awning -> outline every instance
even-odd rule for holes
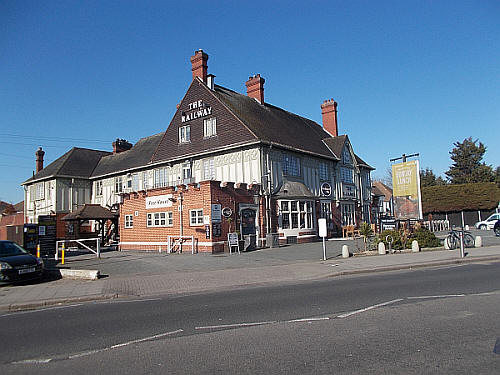
[[[315,195],[308,189],[306,185],[301,182],[297,181],[289,180],[285,177],[279,189],[273,196],[279,199],[292,199],[311,198],[315,198]]]

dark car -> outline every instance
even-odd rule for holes
[[[36,279],[40,280],[43,274],[44,267],[42,259],[33,256],[20,246],[14,242],[10,241],[0,241],[0,284],[5,284],[22,282]]]
[[[493,229],[496,236],[500,236],[500,220],[497,220],[497,221],[494,226]]]

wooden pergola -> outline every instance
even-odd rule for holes
[[[89,221],[91,220],[99,222],[99,235],[104,242],[105,236],[105,232],[104,230],[106,221],[110,220],[113,221],[119,217],[113,213],[108,209],[98,204],[86,204],[75,211],[70,213],[61,219],[64,221],[76,222],[79,228],[85,221]]]

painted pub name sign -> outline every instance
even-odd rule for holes
[[[201,118],[212,114],[212,108],[201,100],[189,103],[187,113],[183,113],[181,117],[181,121],[182,123],[199,118]]]

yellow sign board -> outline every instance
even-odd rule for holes
[[[419,176],[418,165],[418,161],[410,161],[392,165],[393,192],[393,196],[410,196],[417,197],[418,195]]]

